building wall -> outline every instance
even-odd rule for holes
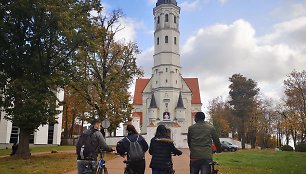
[[[1,112],[0,127],[0,143],[7,144],[5,143],[9,143],[10,139],[11,130],[12,128],[12,124],[11,122],[6,120],[5,118],[4,120],[4,112]]]
[[[4,114],[5,113],[1,112],[0,127],[0,143],[1,143],[5,144],[10,143],[10,139],[12,128],[12,122],[4,119]],[[38,130],[35,132],[34,133],[34,144],[48,144],[48,130],[49,126],[47,125],[43,125],[45,126],[40,126]],[[57,115],[57,118],[58,124],[54,124],[53,140],[52,144],[55,144],[60,145],[61,140],[62,124],[62,113],[61,113]],[[61,89],[60,88],[57,92],[57,96],[60,101],[63,101],[64,97],[64,91]],[[62,111],[63,109],[62,105],[61,107],[57,108]]]

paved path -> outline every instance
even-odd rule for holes
[[[184,153],[180,156],[173,156],[174,169],[176,170],[175,174],[188,174],[189,172],[189,149],[181,149],[183,152]],[[118,157],[115,158],[106,162],[106,165],[110,174],[123,174],[124,168],[125,166],[123,162],[124,158],[118,156]],[[145,174],[151,174],[151,168],[149,168],[149,164],[151,160],[151,155],[148,154],[150,153],[146,153],[146,170]],[[65,174],[77,174],[77,171],[73,171],[71,172]]]

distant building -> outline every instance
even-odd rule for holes
[[[151,78],[137,79],[135,89],[133,103],[133,118],[139,122],[138,126],[142,133],[147,134],[147,138],[149,139],[154,136],[156,127],[160,124],[164,124],[172,130],[172,137],[177,140],[180,147],[187,147],[186,135],[189,126],[193,124],[193,118],[196,112],[201,111],[202,102],[201,104],[199,85],[197,78],[183,78],[181,73],[180,56],[179,48],[180,40],[179,24],[180,20],[180,7],[177,6],[176,0],[158,0],[154,9],[153,8],[155,30],[154,35],[154,64],[152,68],[152,74]]]
[[[41,126],[39,127],[37,131],[32,133],[30,137],[30,144],[53,144],[60,145],[61,140],[62,124],[62,113],[61,113],[57,115],[57,124],[52,124]],[[0,127],[0,144],[5,144],[19,142],[19,135],[20,131],[18,127],[12,124],[12,122],[4,119],[5,112],[1,112]],[[57,95],[58,99],[63,102],[64,96],[64,91],[62,90],[58,90]],[[62,106],[58,109],[63,110]]]

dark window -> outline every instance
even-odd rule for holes
[[[160,16],[158,16],[157,22],[159,25],[160,21]]]
[[[156,81],[156,85],[158,82],[159,81]]]
[[[168,14],[166,14],[165,17],[165,22],[168,22],[169,21],[168,16]]]
[[[176,45],[177,44],[177,40],[175,36],[174,38],[174,44]]]
[[[165,43],[168,43],[168,36],[165,36]]]
[[[177,21],[177,19],[175,15],[174,17],[174,23],[178,22]]]
[[[157,45],[159,45],[159,37],[157,37]]]
[[[167,84],[167,80],[166,78],[166,82]]]
[[[168,68],[166,68],[166,73],[168,70]]]

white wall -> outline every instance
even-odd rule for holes
[[[35,132],[34,133],[34,144],[47,144],[48,142],[48,127],[50,126],[46,125],[43,125],[45,126],[40,126],[38,130]]]

